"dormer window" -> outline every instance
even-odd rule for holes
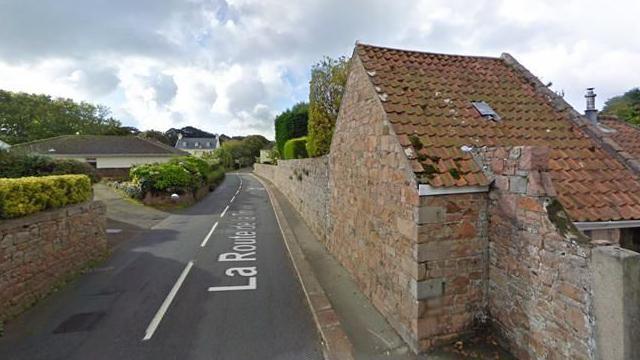
[[[489,120],[494,120],[498,121],[501,120],[500,116],[492,109],[490,105],[483,101],[472,101],[472,104],[477,111],[478,111],[481,116]]]

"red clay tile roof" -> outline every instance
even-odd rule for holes
[[[607,133],[606,135],[612,139],[622,148],[621,150],[629,154],[637,160],[640,160],[640,128],[621,120],[614,116],[600,115],[598,119],[601,124],[610,129],[615,130],[614,132]]]
[[[550,171],[559,199],[574,221],[607,221],[640,219],[640,183],[633,173],[603,150],[572,121],[567,110],[558,110],[524,73],[500,58],[447,55],[391,49],[358,44],[356,51],[406,152],[413,168],[421,182],[437,187],[486,185],[488,181],[470,155],[462,150],[462,146],[491,146],[540,145],[550,147]],[[483,118],[472,105],[471,101],[486,101],[502,119],[496,121]]]

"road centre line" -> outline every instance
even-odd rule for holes
[[[224,217],[229,208],[229,205],[227,205],[223,211],[220,216],[221,218]]]
[[[218,222],[216,222],[211,229],[204,239],[201,244],[201,247],[205,247],[207,243],[214,231],[218,225]]]
[[[231,204],[234,200],[235,200],[236,196],[235,194],[230,201]]]
[[[194,264],[192,259],[186,266],[182,272],[171,290],[158,310],[152,320],[148,326],[146,330],[145,335],[142,341],[146,341],[151,339],[160,323],[166,313],[172,302],[179,290]]]

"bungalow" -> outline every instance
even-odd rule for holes
[[[175,148],[180,150],[185,151],[195,156],[200,157],[206,154],[210,154],[211,153],[220,146],[219,136],[215,135],[213,137],[199,138],[183,137],[181,133],[179,133]]]
[[[411,51],[357,44],[350,62],[350,72],[334,132],[328,162],[329,186],[327,247],[351,273],[362,290],[415,351],[423,351],[484,326],[493,326],[517,358],[594,358],[601,348],[595,324],[592,251],[602,243],[618,245],[623,236],[637,237],[640,217],[640,181],[632,165],[625,162],[611,141],[594,136],[592,121],[572,108],[508,54],[497,57],[460,56]]]
[[[44,155],[62,159],[73,159],[86,162],[95,167],[100,175],[107,176],[124,176],[132,166],[140,164],[162,162],[168,162],[172,157],[188,155],[188,153],[155,141],[132,136],[82,135],[65,135],[14,145],[10,150]]]

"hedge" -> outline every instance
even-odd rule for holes
[[[284,148],[284,159],[295,159],[306,158],[308,157],[306,148],[307,142],[307,137],[301,137],[299,138],[291,139],[286,142]]]
[[[30,177],[17,178],[13,179],[5,178],[0,179],[0,218],[6,219],[24,216],[44,210],[62,207],[68,205],[87,201],[92,198],[92,188],[90,179],[85,175],[56,175],[54,176]]]
[[[100,180],[96,172],[95,168],[84,162],[68,159],[55,159],[45,156],[4,151],[0,151],[0,178],[17,178],[35,176],[62,175],[71,174],[83,174],[88,176],[94,183]]]
[[[308,104],[303,102],[295,105],[291,108],[278,115],[275,119],[275,131],[276,147],[279,154],[283,153],[285,144],[288,140],[308,135],[307,134],[308,118]]]

